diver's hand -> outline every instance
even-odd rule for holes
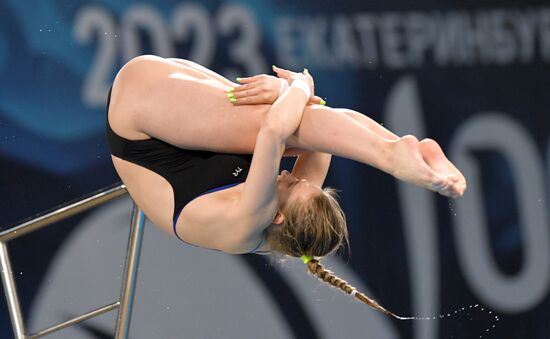
[[[273,70],[277,75],[281,79],[285,79],[290,85],[295,77],[299,77],[303,78],[310,87],[311,91],[311,96],[308,102],[308,105],[314,104],[318,104],[325,105],[326,103],[321,97],[315,96],[314,91],[314,82],[313,78],[306,68],[303,73],[298,73],[283,69],[273,65]]]
[[[237,80],[241,85],[229,91],[228,92],[228,99],[235,105],[248,105],[271,104],[275,102],[279,95],[279,91],[281,87],[281,81],[279,78],[269,75],[262,74],[244,78],[237,78]]]
[[[241,85],[226,92],[231,103],[235,105],[257,105],[266,104],[271,105],[278,99],[282,86],[281,82],[283,81],[287,84],[285,88],[293,81],[291,78],[303,73],[296,73],[280,69],[278,69],[289,73],[285,73],[285,77],[278,77],[262,74],[250,77],[241,78],[237,78],[237,80]],[[317,96],[312,95],[308,101],[308,105],[315,104],[325,104],[324,100]],[[309,84],[313,92],[313,78],[308,74],[304,80]]]

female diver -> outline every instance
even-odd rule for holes
[[[333,154],[373,166],[401,180],[432,190],[449,197],[460,197],[466,188],[466,180],[445,156],[437,143],[429,138],[419,141],[413,136],[398,137],[363,114],[345,109],[336,109],[317,104],[323,101],[314,95],[314,81],[307,71],[296,73],[273,67],[278,77],[263,75],[242,79],[239,85],[191,61],[140,55],[123,66],[114,80],[107,107],[107,134],[114,166],[132,198],[154,224],[187,243],[232,254],[277,252],[302,259],[312,274],[384,313],[394,315],[322,266],[318,258],[335,252],[345,242],[349,243],[345,216],[338,204],[334,190],[322,187]],[[283,155],[298,155],[292,173],[278,170]]]

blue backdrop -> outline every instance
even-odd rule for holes
[[[229,77],[268,73],[272,64],[291,69],[308,68],[316,80],[316,90],[332,107],[344,107],[363,112],[401,135],[410,133],[437,140],[469,180],[469,192],[461,199],[451,201],[394,181],[391,177],[369,167],[343,159],[334,159],[326,184],[340,189],[342,204],[348,216],[351,239],[350,268],[384,305],[402,315],[437,316],[477,304],[494,312],[473,312],[471,318],[459,315],[435,321],[392,323],[400,338],[547,338],[549,333],[550,235],[548,208],[550,165],[550,94],[550,7],[543,1],[488,1],[369,1],[141,1],[28,1],[4,0],[0,2],[0,189],[0,231],[29,217],[118,182],[104,138],[105,102],[109,86],[119,68],[132,57],[146,53],[191,59]],[[85,216],[81,216],[9,243],[24,310],[27,316],[55,253]],[[238,257],[256,273],[258,285],[266,284],[274,300],[283,293],[288,299],[278,301],[278,309],[293,338],[322,338],[315,321],[292,295],[300,294],[264,265],[267,259],[248,255]],[[12,336],[5,302],[0,305],[0,338]],[[81,334],[87,338],[104,338],[91,332]]]

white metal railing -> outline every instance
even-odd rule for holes
[[[134,204],[131,222],[131,226],[125,261],[121,293],[119,300],[113,303],[88,312],[82,315],[39,331],[33,334],[26,334],[24,323],[7,246],[7,242],[87,210],[112,200],[127,193],[126,187],[122,184],[113,188],[103,190],[98,193],[25,222],[0,233],[0,266],[3,284],[15,339],[32,339],[42,337],[62,329],[118,308],[118,313],[115,334],[115,339],[126,339],[128,336],[139,262],[145,217],[142,211]]]

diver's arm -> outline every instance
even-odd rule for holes
[[[300,179],[307,179],[311,183],[316,185],[322,187],[325,179],[328,172],[332,156],[331,154],[319,152],[306,152],[299,155],[295,163],[292,171],[292,175]]]
[[[300,78],[301,85],[295,81],[285,93],[280,97],[266,114],[257,137],[252,161],[247,178],[244,184],[242,193],[236,205],[236,211],[243,221],[243,232],[251,236],[256,236],[269,226],[278,209],[278,202],[276,192],[276,182],[279,171],[280,160],[285,150],[286,139],[295,132],[300,123],[304,108],[309,98],[303,87],[308,85]]]

